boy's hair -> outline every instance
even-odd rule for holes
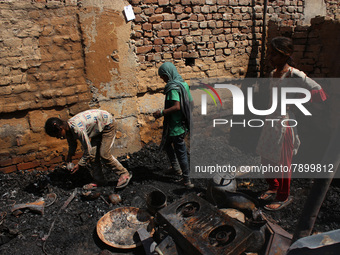
[[[286,56],[290,56],[292,55],[294,51],[294,47],[293,43],[291,39],[287,37],[276,37],[272,39],[271,44],[273,48],[274,49],[280,53]]]
[[[60,127],[63,125],[63,121],[61,119],[54,117],[52,117],[47,120],[45,124],[45,131],[48,135],[52,137],[56,137],[60,131]]]

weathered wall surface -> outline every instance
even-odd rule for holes
[[[130,24],[126,23],[123,14],[114,9],[125,6],[122,0],[118,6],[117,2],[109,9],[99,5],[95,6],[83,4],[84,8],[77,8],[76,1],[36,3],[13,1],[9,3],[0,3],[1,19],[1,85],[0,89],[2,97],[0,104],[1,119],[0,134],[1,143],[0,150],[2,171],[7,172],[26,169],[46,169],[54,166],[62,161],[62,156],[67,152],[67,143],[47,136],[44,132],[44,124],[48,117],[58,117],[65,119],[91,107],[105,109],[116,116],[118,124],[118,130],[115,155],[120,155],[140,149],[141,145],[137,121],[137,83],[135,77],[136,63],[134,54],[127,43],[130,38]]]
[[[116,142],[115,155],[120,155],[140,149],[142,145],[151,141],[160,142],[161,120],[154,120],[151,113],[163,106],[164,96],[161,92],[164,86],[157,74],[158,67],[165,61],[173,61],[185,80],[189,82],[191,78],[245,77],[258,77],[260,69],[262,28],[263,22],[263,1],[257,0],[153,0],[107,1],[93,0],[77,1],[73,0],[59,1],[16,1],[0,2],[0,89],[1,93],[0,108],[1,117],[0,130],[0,171],[7,172],[28,169],[48,169],[61,162],[67,148],[66,142],[51,138],[44,134],[43,128],[46,119],[55,116],[66,119],[87,108],[100,108],[112,112],[118,121],[118,133]],[[269,39],[275,35],[292,35],[297,46],[296,56],[298,67],[312,76],[334,77],[340,75],[335,63],[339,63],[331,49],[338,49],[339,38],[334,37],[338,32],[338,23],[331,20],[318,21],[310,26],[304,24],[306,1],[287,0],[283,1],[268,1],[267,19],[270,23],[268,31]],[[327,17],[339,20],[339,2],[327,0],[325,4]],[[122,11],[127,4],[132,5],[137,18],[133,21],[127,22]],[[337,109],[339,100],[333,103],[332,109]],[[339,94],[338,88],[332,87],[332,93]]]
[[[136,69],[137,65],[134,53],[129,44],[131,29],[131,22],[127,23],[122,13],[123,8],[127,3],[123,1],[106,2],[89,0],[82,2],[82,7],[79,11],[79,21],[84,41],[84,46],[85,68],[87,82],[93,93],[92,107],[94,105],[113,114],[117,120],[119,130],[115,144],[116,148],[116,154],[121,155],[125,153],[139,150],[141,146],[140,136],[138,126],[137,88]]]
[[[55,3],[51,4],[32,4],[28,2],[20,2],[16,3],[0,3],[1,29],[0,87],[1,93],[0,108],[1,116],[0,137],[1,143],[0,148],[1,166],[5,166],[4,171],[10,171],[36,168],[55,161],[60,161],[60,153],[64,148],[60,142],[46,136],[43,129],[45,120],[49,117],[56,116],[67,118],[69,113],[76,112],[85,105],[86,106],[91,98],[90,88],[86,85],[83,54],[79,25],[74,7]]]

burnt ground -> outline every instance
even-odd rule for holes
[[[192,190],[186,190],[180,185],[174,182],[170,175],[165,174],[164,170],[169,167],[165,154],[159,152],[156,145],[147,145],[141,151],[119,159],[133,174],[132,182],[122,191],[114,191],[115,177],[112,173],[106,173],[112,184],[98,189],[106,201],[109,194],[114,193],[121,194],[122,202],[117,205],[107,204],[101,197],[91,201],[84,200],[79,192],[64,210],[60,210],[76,187],[80,192],[82,185],[88,183],[91,179],[86,169],[79,170],[76,174],[71,175],[65,170],[58,168],[49,172],[20,172],[0,175],[0,254],[7,254],[98,254],[103,250],[108,250],[115,254],[144,254],[142,247],[126,251],[112,248],[104,244],[98,237],[96,233],[96,223],[104,214],[113,209],[122,206],[132,206],[141,208],[145,207],[145,196],[154,189],[160,189],[167,195],[168,205],[177,200],[185,194],[193,192],[204,198],[207,186],[208,180],[204,179],[194,179],[193,181],[196,187]],[[311,179],[292,179],[291,193],[295,196],[293,204],[281,211],[266,213],[288,232],[293,233],[309,189],[313,183]],[[313,232],[323,232],[340,228],[340,183],[333,181],[317,219]],[[50,193],[57,194],[57,200],[51,205],[45,208],[44,215],[24,209],[22,214],[16,216],[12,214],[11,209],[13,204],[32,202],[42,197],[46,197]],[[245,180],[238,180],[239,190],[255,198],[266,188],[266,182],[261,179]],[[240,160],[256,156],[234,149],[233,151]],[[46,242],[42,240],[49,232],[54,221],[56,222]]]

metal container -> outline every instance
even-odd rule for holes
[[[236,192],[237,187],[237,183],[235,178],[235,174],[226,172],[228,173],[216,173],[213,177],[210,184],[213,188],[223,191],[232,192]]]
[[[120,195],[118,194],[111,194],[110,196],[109,194],[109,199],[111,203],[115,205],[121,202],[122,200]]]
[[[155,231],[154,226],[155,226],[153,218],[147,211],[142,209],[131,207],[119,207],[107,213],[98,221],[97,226],[97,233],[99,238],[106,244],[115,248],[124,249],[131,249],[141,245],[142,244],[138,236],[137,231],[142,228],[146,229],[148,233],[152,236]]]
[[[167,199],[166,195],[162,192],[158,190],[156,190],[149,193],[146,199],[147,207],[150,212],[154,214],[159,210],[163,208],[167,205]]]
[[[232,208],[243,211],[247,211],[252,212],[257,206],[257,202],[253,199],[245,194],[240,192],[236,192],[237,187],[237,183],[234,174],[230,173],[218,173],[213,176],[208,185],[207,192],[207,200],[220,208]]]

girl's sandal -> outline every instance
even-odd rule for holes
[[[277,192],[275,191],[267,190],[267,191],[261,194],[258,198],[259,199],[264,201],[276,199],[275,198]]]
[[[116,189],[120,189],[126,187],[129,183],[132,177],[132,173],[127,173],[129,174],[125,174],[121,175],[119,179],[118,178],[118,182],[116,188]]]
[[[83,190],[93,190],[97,188],[98,186],[98,185],[94,183],[90,183],[88,184],[87,184],[83,186]]]
[[[288,197],[285,201],[275,201],[272,203],[265,206],[264,205],[264,209],[268,210],[269,211],[277,211],[282,209],[292,203],[293,199],[292,197]],[[269,206],[271,205],[278,205],[278,207],[273,208]]]

